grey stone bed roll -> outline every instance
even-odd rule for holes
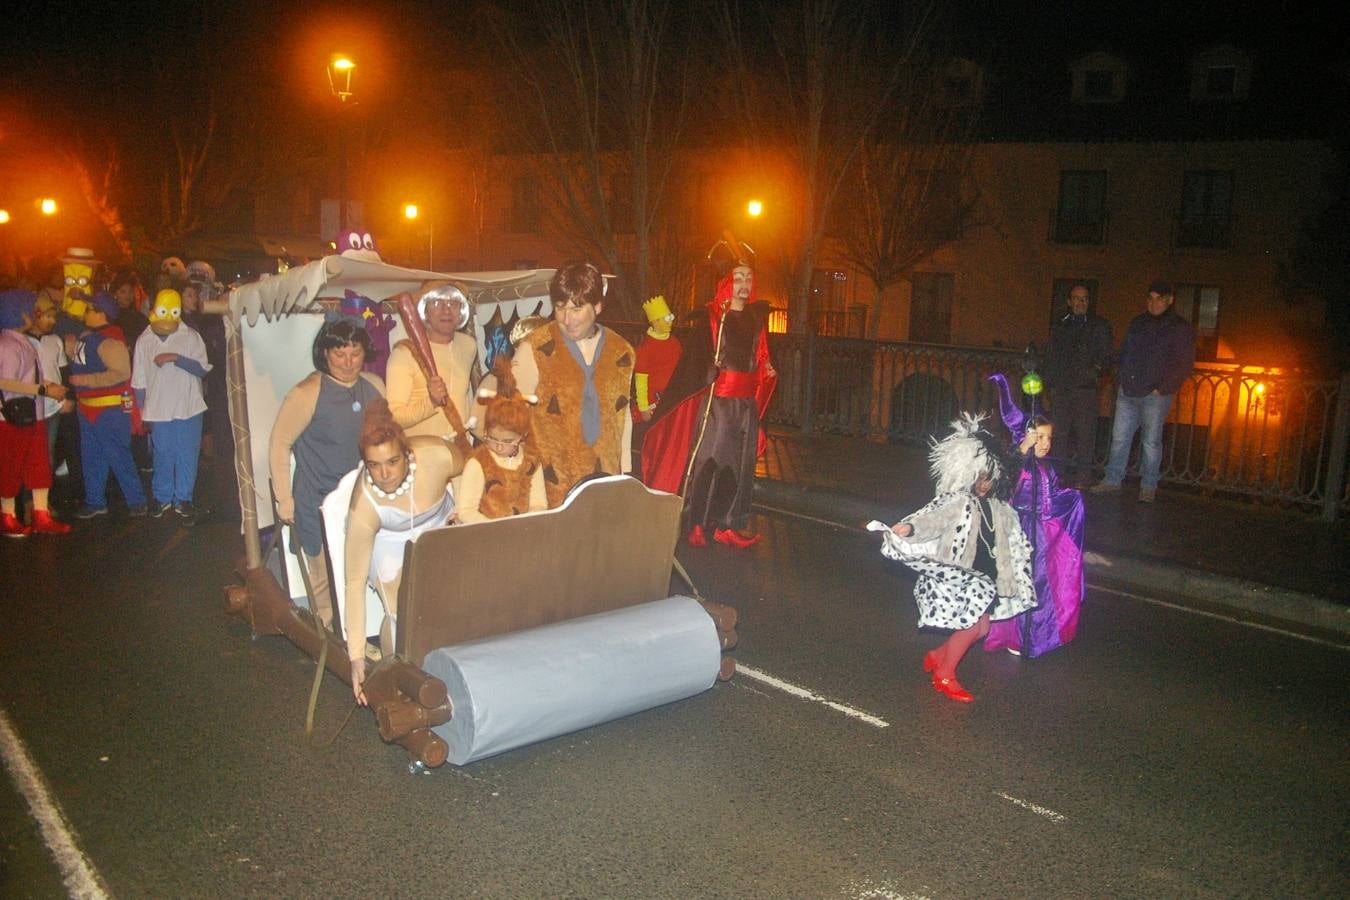
[[[713,621],[693,598],[679,596],[431,651],[421,668],[445,682],[453,707],[453,718],[433,730],[448,742],[450,763],[461,765],[694,695],[714,685],[722,653]]]

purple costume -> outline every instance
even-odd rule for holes
[[[1008,620],[992,622],[984,645],[987,652],[1006,647],[1034,658],[1071,641],[1076,633],[1084,588],[1083,551],[1085,512],[1081,492],[1060,486],[1057,471],[1047,460],[1035,458],[1034,450],[1027,453],[1027,463],[1020,475],[1010,504],[1017,510],[1023,530],[1033,545],[1033,575],[1038,607]],[[999,389],[1001,416],[1015,443],[1019,445],[1027,432],[1027,417],[1013,400],[1009,386],[1002,374],[989,376]]]
[[[386,366],[391,350],[390,335],[396,323],[395,317],[384,312],[382,303],[369,299],[349,289],[345,291],[339,310],[340,314],[357,318],[371,339],[374,352],[365,361],[363,370],[374,373],[384,380],[386,374]]]

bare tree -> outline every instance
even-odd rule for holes
[[[865,145],[865,141],[889,109],[915,54],[929,31],[933,7],[924,1],[907,10],[873,0],[804,0],[791,4],[754,3],[748,16],[743,0],[723,0],[716,8],[740,111],[737,120],[743,123],[753,149],[765,158],[785,155],[795,193],[792,218],[782,224],[787,237],[777,248],[778,262],[789,288],[789,325],[796,332],[809,327],[811,277],[836,202]]]
[[[687,12],[682,6],[661,0],[529,0],[516,7],[525,17],[499,29],[515,63],[511,74],[523,90],[525,132],[542,181],[551,223],[574,248],[598,255],[626,287],[619,301],[630,315],[647,296],[657,274],[672,270],[671,255],[681,253],[668,204],[673,169],[697,75],[691,64]],[[522,36],[537,33],[537,42]]]
[[[134,251],[132,239],[114,195],[119,182],[121,163],[118,149],[111,141],[104,141],[102,151],[96,151],[86,143],[67,147],[61,152],[74,175],[82,196],[102,225],[106,228],[118,251],[118,262],[131,263]]]
[[[908,79],[895,115],[861,142],[854,169],[844,185],[843,207],[849,214],[835,216],[844,258],[870,279],[875,293],[867,321],[867,337],[875,339],[878,335],[886,289],[906,276],[913,268],[974,225],[979,196],[969,174],[973,145],[970,140],[978,106],[941,103],[940,92],[928,78]]]

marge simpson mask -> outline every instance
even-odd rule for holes
[[[179,328],[182,314],[182,303],[181,296],[178,291],[171,289],[162,289],[156,295],[154,303],[149,311],[148,317],[151,329],[158,335],[165,336],[172,334]]]

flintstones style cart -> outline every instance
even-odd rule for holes
[[[674,495],[649,490],[635,479],[614,475],[584,483],[557,509],[478,524],[432,528],[407,546],[397,606],[394,655],[383,659],[368,673],[364,689],[382,738],[407,748],[411,769],[432,768],[449,761],[459,765],[693,695],[733,675],[736,614],[729,606],[669,593],[682,501]],[[245,553],[237,568],[243,582],[226,586],[226,609],[247,621],[256,636],[282,634],[345,682],[352,680],[340,620],[344,579],[332,578],[337,633],[322,627],[309,609],[297,563],[275,531],[265,559],[260,534],[274,524],[270,485],[254,473],[265,472],[271,426],[285,392],[309,372],[309,347],[323,320],[320,301],[341,299],[348,290],[380,302],[431,280],[451,278],[473,303],[472,327],[481,359],[519,317],[550,313],[547,286],[552,270],[448,275],[335,256],[230,291],[222,305],[228,340],[227,374]],[[340,569],[340,528],[328,527],[330,565]],[[368,631],[378,630],[384,608],[367,596]]]

